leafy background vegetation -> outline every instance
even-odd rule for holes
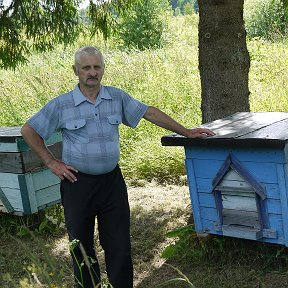
[[[136,10],[145,7],[140,5],[130,17],[123,20],[120,32],[105,42],[97,35],[90,39],[83,36],[73,45],[64,47],[58,45],[54,51],[33,54],[29,59],[29,65],[18,67],[15,71],[1,70],[0,79],[0,126],[19,126],[52,98],[73,88],[77,80],[71,68],[74,51],[81,45],[97,45],[104,53],[107,62],[104,84],[120,87],[141,101],[158,107],[188,127],[194,127],[201,124],[200,97],[200,82],[198,68],[198,52],[197,29],[198,19],[196,1],[183,1],[172,9],[166,7],[143,23]],[[250,287],[253,280],[261,284],[261,278],[269,265],[278,273],[288,270],[286,251],[283,247],[273,247],[257,243],[218,238],[208,243],[200,241],[188,228],[168,235],[181,240],[177,245],[165,251],[167,257],[173,259],[177,265],[187,271],[192,264],[201,268],[190,269],[192,282],[202,287]],[[288,69],[287,22],[280,1],[246,0],[245,15],[248,34],[247,42],[251,60],[250,79],[250,102],[252,111],[288,111]],[[142,120],[140,124],[135,130],[121,126],[121,166],[126,178],[138,183],[155,180],[159,183],[179,183],[185,173],[183,148],[162,147],[160,142],[162,135],[171,133]],[[14,283],[12,287],[31,287],[29,283],[36,283],[32,275],[44,273],[41,279],[52,279],[56,283],[61,283],[65,274],[53,260],[47,258],[46,250],[39,245],[36,250],[26,257],[25,263],[31,279],[17,286],[9,273],[5,273],[5,283]],[[63,217],[60,210],[47,210],[45,220],[35,231],[46,242],[47,233],[59,233],[57,221]],[[0,224],[0,231],[6,235],[18,233],[18,237],[26,235],[28,222],[16,223],[13,218],[1,217]],[[160,249],[156,244],[148,241],[162,241],[166,231],[173,227],[163,220],[161,231],[154,225],[147,235],[143,235],[141,245],[149,248]],[[140,207],[132,208],[132,217],[138,224],[148,222],[152,217],[159,226],[159,219],[165,215],[159,207],[146,215]],[[227,283],[224,270],[229,272],[239,283]],[[176,219],[183,213],[190,214],[190,206],[187,212],[177,210],[172,216]],[[18,265],[14,266],[12,273],[16,278]],[[151,18],[151,27],[142,27]],[[19,245],[16,239],[9,238],[14,245]],[[154,35],[142,33],[146,28]],[[5,263],[0,254],[1,269]],[[244,276],[248,286],[239,278]],[[262,269],[260,262],[264,259],[265,265]],[[251,268],[250,273],[245,270],[246,266]],[[161,21],[160,30],[155,26]],[[163,1],[156,2],[162,7]],[[29,244],[31,240],[26,239],[25,243]],[[140,234],[139,226],[135,231]],[[145,287],[155,287],[149,284]]]

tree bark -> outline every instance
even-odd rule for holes
[[[200,17],[199,24],[199,67],[202,91],[202,102],[201,106],[203,123],[209,122],[232,114],[237,112],[250,111],[249,98],[248,77],[250,65],[250,59],[246,43],[246,33],[244,25],[243,12],[244,0],[198,0]]]

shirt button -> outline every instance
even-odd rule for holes
[[[97,112],[95,115],[96,116],[98,116]]]

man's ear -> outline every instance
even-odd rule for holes
[[[75,75],[78,76],[77,71],[77,69],[75,65],[72,65],[72,69],[73,69]]]

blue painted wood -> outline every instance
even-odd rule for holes
[[[266,209],[267,213],[272,214],[282,215],[282,211],[281,202],[280,200],[272,199],[268,199],[264,202],[266,206]]]
[[[201,193],[201,192],[206,193],[211,193],[212,189],[213,191],[212,180],[209,178],[196,178],[198,192]]]
[[[2,192],[2,196],[3,202],[0,198],[1,203],[5,202],[9,211],[19,215],[35,213],[44,208],[60,202],[60,180],[50,170],[43,166],[43,164],[30,149],[25,142],[20,132],[21,126],[17,127],[0,127],[0,188]],[[50,146],[50,149],[55,149],[59,152],[62,148],[61,144],[62,138],[61,132],[55,132],[45,143]]]
[[[201,218],[204,219],[216,222],[218,222],[219,216],[218,218],[218,213],[216,208],[200,207]]]
[[[173,135],[161,139],[163,145],[172,146],[184,146],[186,158],[185,162],[188,175],[191,203],[194,203],[193,210],[194,218],[197,222],[196,231],[219,235],[227,235],[241,238],[245,238],[288,246],[288,133],[286,128],[288,124],[288,113],[237,113],[228,117],[214,121],[204,125],[217,132],[216,136],[205,139],[189,139],[181,136]],[[256,204],[249,215],[241,214],[243,210],[247,211],[247,205],[242,205],[239,213],[234,213],[240,202],[245,204],[248,198],[254,199]],[[223,208],[221,192],[229,200],[238,205],[233,206],[225,204],[225,228],[223,225],[221,212]],[[250,192],[255,191],[256,198],[247,197],[248,187]],[[249,223],[241,230],[236,223]],[[255,221],[256,230],[250,229]],[[238,173],[230,174],[231,169]],[[230,163],[226,158],[230,156]],[[238,197],[237,203],[233,201]],[[247,222],[242,222],[247,218]],[[197,227],[202,228],[197,231]],[[238,179],[239,174],[242,178]]]
[[[29,196],[27,186],[27,184],[25,180],[25,176],[23,175],[18,175],[18,179],[20,187],[21,197],[23,205],[23,213],[26,214],[30,214],[32,213],[31,209],[31,205],[29,200]]]
[[[21,215],[22,214],[29,214],[37,212],[45,207],[48,207],[56,203],[60,203],[61,199],[60,192],[60,182],[59,178],[52,173],[49,169],[45,169],[32,173],[19,174],[7,173],[0,173],[0,188],[3,193],[9,204],[13,209],[7,209],[12,213]],[[8,205],[6,203],[5,207]]]
[[[193,159],[194,168],[195,172],[195,177],[198,178],[208,178],[212,183],[212,180],[216,175],[220,168],[223,163],[223,161],[217,160],[205,160]],[[188,160],[187,162],[189,163],[189,159],[186,160]]]
[[[10,203],[2,189],[0,187],[0,200],[3,205],[4,205],[5,209],[4,211],[3,209],[3,212],[7,212],[10,213],[14,212],[14,209]],[[1,212],[1,208],[0,210]]]
[[[215,227],[217,223],[214,221],[209,220],[205,219],[202,219],[203,228],[203,232],[219,235],[223,235],[222,230],[221,231],[217,231],[217,229],[215,229]]]
[[[260,183],[269,183],[269,184],[273,183],[277,184],[278,180],[275,163],[265,163],[245,162],[241,162],[244,168],[249,173],[253,175],[256,181]],[[202,160],[196,159],[193,160],[196,178],[207,178],[212,180],[217,174],[220,168],[224,161],[213,160],[209,161],[210,160]]]
[[[191,202],[194,220],[195,228],[196,231],[200,233],[203,232],[203,228],[201,218],[199,201],[197,193],[197,188],[195,178],[195,172],[193,162],[192,160],[188,160],[190,161],[186,161],[187,177],[188,177],[189,185],[189,189]]]
[[[278,164],[276,167],[277,167],[278,178],[279,180],[279,190],[281,205],[281,209],[283,217],[284,218],[288,217],[288,200],[287,193],[288,189],[287,176],[285,176],[285,173],[283,165]],[[283,226],[285,241],[286,246],[288,246],[288,225],[287,221],[283,221]]]
[[[59,203],[61,202],[60,189],[60,185],[58,184],[51,186],[36,191],[35,194],[36,196],[38,209],[40,208],[38,207],[51,206],[51,203]]]
[[[216,203],[215,198],[213,194],[209,192],[210,193],[202,193],[200,192],[198,193],[199,197],[199,202],[201,207],[209,207],[216,208]]]
[[[30,149],[22,137],[21,132],[20,134],[21,126],[16,126],[18,127],[0,127],[0,152],[22,152],[30,150]],[[55,132],[45,143],[48,145],[62,141],[62,136],[61,132]]]
[[[271,214],[270,213],[268,218],[269,220],[269,224],[270,228],[272,228],[277,231],[277,236],[279,240],[280,241],[286,245],[286,240],[284,231],[283,226],[283,219],[282,215]]]
[[[48,169],[44,169],[40,171],[38,171],[36,172],[31,174],[33,181],[35,191],[40,190],[46,187],[53,186],[57,184],[60,184],[60,179]],[[27,173],[26,175],[28,175]]]
[[[211,160],[209,159],[218,160],[225,160],[228,154],[232,152],[236,157],[242,161],[254,162],[277,163],[287,163],[287,160],[281,149],[260,148],[256,150],[244,148],[220,147],[206,147],[198,146],[194,147],[187,146],[189,147],[185,147],[186,158],[191,159],[206,159]]]

